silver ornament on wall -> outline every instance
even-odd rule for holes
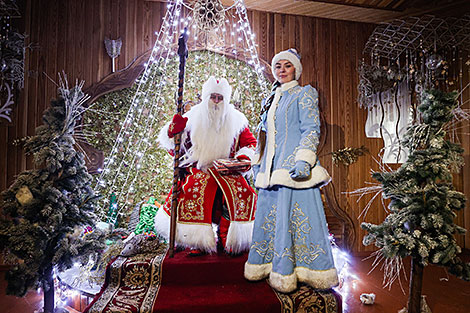
[[[105,37],[104,42],[107,53],[112,59],[112,72],[115,72],[115,60],[120,54],[121,49],[122,45],[122,38],[114,39],[115,40]]]
[[[1,82],[0,87],[0,91],[2,95],[0,99],[0,118],[3,118],[10,122],[12,122],[10,115],[12,111],[12,107],[11,107],[14,103],[13,98],[13,94],[11,89],[10,84],[7,80],[5,80]]]

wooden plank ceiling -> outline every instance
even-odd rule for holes
[[[245,5],[248,9],[266,12],[280,13],[351,21],[371,23],[375,23],[388,22],[394,19],[427,14],[439,16],[460,16],[470,12],[470,0],[244,0]],[[233,4],[235,0],[220,0],[224,6],[229,6]],[[185,0],[185,2],[190,3],[198,0]],[[145,0],[148,1],[159,1],[166,2],[166,0]]]

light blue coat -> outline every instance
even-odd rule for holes
[[[318,92],[310,86],[300,87],[296,81],[291,81],[277,88],[270,108],[262,116],[262,120],[259,127],[266,132],[266,145],[260,148],[263,152],[254,168],[259,167],[259,172],[256,177],[255,186],[259,188],[257,207],[250,251],[245,267],[244,275],[249,280],[259,280],[269,276],[270,285],[277,290],[283,292],[291,292],[297,288],[297,282],[304,282],[315,288],[328,289],[338,284],[338,279],[328,235],[328,230],[319,187],[331,180],[324,168],[320,166],[317,157],[317,149],[320,133],[320,119],[318,105]],[[298,160],[306,161],[312,168],[310,176],[302,180],[290,178],[289,171]]]
[[[274,95],[274,99],[270,108],[263,115],[259,128],[266,132],[266,143],[263,153],[258,152],[253,165],[259,165],[259,171],[255,180],[255,187],[260,188],[266,188],[277,185],[300,189],[314,187],[320,187],[328,183],[331,179],[327,171],[319,164],[316,151],[320,135],[320,118],[318,104],[318,93],[315,88],[309,85],[303,87],[299,86],[297,81],[293,80],[277,88],[270,96]],[[290,178],[289,171],[299,159],[308,162],[312,168],[310,176],[302,180]],[[262,106],[266,105],[263,100]]]

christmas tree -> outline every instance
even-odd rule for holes
[[[81,90],[83,83],[71,89],[65,83],[61,83],[59,99],[51,102],[51,107],[44,112],[42,125],[36,128],[35,135],[27,139],[25,145],[26,153],[33,154],[36,169],[22,172],[10,187],[2,193],[0,224],[0,248],[16,259],[16,265],[5,275],[8,282],[7,293],[23,297],[28,290],[42,286],[44,291],[44,312],[52,313],[54,309],[54,290],[53,273],[54,269],[61,271],[71,267],[76,262],[87,263],[92,255],[104,248],[101,232],[97,230],[90,232],[89,226],[94,226],[96,219],[94,212],[94,204],[96,197],[90,185],[92,177],[87,172],[83,154],[75,149],[75,127],[83,109],[82,104],[86,98]]]
[[[464,194],[455,190],[452,183],[452,173],[457,173],[463,165],[463,150],[461,146],[446,139],[446,132],[454,116],[454,111],[458,106],[455,93],[445,93],[438,90],[431,90],[423,93],[421,103],[418,107],[423,123],[409,127],[405,135],[403,145],[411,150],[408,159],[397,171],[387,172],[375,172],[372,176],[382,184],[381,188],[384,197],[391,200],[389,207],[390,212],[383,223],[378,225],[364,223],[360,226],[369,233],[363,239],[363,245],[375,244],[379,249],[377,254],[386,260],[389,273],[394,271],[390,267],[401,263],[401,259],[411,255],[412,264],[408,310],[412,313],[420,312],[420,305],[423,267],[432,264],[447,267],[451,273],[462,279],[470,280],[470,265],[465,263],[457,256],[461,251],[453,234],[464,234],[466,230],[452,222],[456,216],[455,211],[464,209],[466,200]],[[401,274],[395,272],[395,277]]]

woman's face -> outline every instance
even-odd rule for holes
[[[295,74],[295,68],[292,63],[286,60],[281,60],[275,64],[275,73],[280,83],[283,84],[291,81],[294,80]]]

